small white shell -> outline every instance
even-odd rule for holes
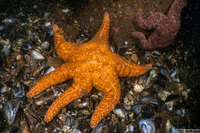
[[[123,109],[115,109],[113,110],[114,112],[119,118],[124,119],[125,119],[125,115],[123,111],[121,110]]]
[[[134,86],[134,91],[137,92],[142,92],[142,91],[144,88],[142,85],[136,84]]]
[[[47,18],[51,15],[50,14],[49,12],[45,12],[43,17],[46,18]]]
[[[159,91],[158,96],[162,99],[160,100],[165,101],[166,99],[171,93],[167,91]]]
[[[42,55],[38,52],[34,50],[32,50],[32,54],[31,52],[32,57],[38,60],[42,60],[46,58],[42,57],[44,56]]]
[[[4,23],[13,23],[17,20],[13,18],[12,18],[8,18],[1,21]]]
[[[68,13],[70,11],[67,7],[66,9],[62,9],[63,14],[64,13]]]
[[[176,127],[172,125],[172,124],[168,119],[165,126],[165,129],[166,133],[179,133],[179,132]]]
[[[51,26],[51,22],[46,22],[45,25],[46,27]]]
[[[45,73],[44,75],[46,75],[55,70],[55,69],[52,65]]]
[[[48,41],[44,41],[41,45],[42,48],[45,49],[49,47],[50,45]]]

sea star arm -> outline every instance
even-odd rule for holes
[[[76,43],[68,42],[64,39],[64,37],[59,33],[63,30],[61,29],[56,25],[53,26],[54,36],[54,42],[57,54],[65,61],[69,61],[68,60],[74,51],[78,49],[78,45]]]
[[[171,6],[168,13],[167,12],[167,17],[168,15],[169,19],[176,21],[176,23],[180,24],[181,12],[183,7],[185,7],[187,3],[186,0],[175,0]]]
[[[101,26],[99,30],[91,40],[91,41],[98,42],[102,45],[107,45],[105,46],[109,47],[109,30],[110,24],[109,15],[107,12],[104,14],[104,18]]]
[[[75,64],[73,63],[66,63],[57,68],[52,72],[38,81],[29,91],[26,95],[29,99],[30,98],[38,94],[46,89],[51,86],[55,84],[61,83],[62,82],[73,77],[73,69],[75,66]]]
[[[118,76],[120,77],[124,77],[129,76],[129,77],[133,76],[137,76],[143,74],[149,70],[152,66],[152,64],[142,65],[136,64],[127,60],[126,60],[121,57],[117,55],[116,54],[116,58],[119,60],[116,62],[116,69],[115,67]]]
[[[132,35],[133,37],[138,39],[142,48],[147,49],[151,49],[152,45],[151,46],[149,42],[146,38],[145,35],[141,32],[133,32]]]
[[[162,34],[161,32],[157,31],[156,31],[152,33],[148,39],[147,41],[147,39],[143,33],[141,32],[134,32],[133,31],[132,36],[138,39],[142,48],[144,49],[151,50],[157,48],[161,48],[166,46],[171,43],[168,43],[169,37],[170,36],[167,36],[163,35],[170,31],[168,31]]]
[[[119,101],[120,97],[120,90],[119,92],[115,92],[120,88],[115,87],[117,88],[113,88],[113,89],[106,93],[104,93],[104,95],[101,101],[95,110],[95,111],[91,119],[91,123],[90,124],[91,128],[92,128],[96,127],[98,123],[102,120],[102,118],[108,114],[116,105]]]
[[[72,86],[70,87],[61,94],[53,103],[48,110],[45,116],[44,121],[47,122],[51,121],[56,114],[65,106],[76,99],[81,97],[85,95],[91,91],[92,87],[92,82],[90,76],[86,75],[79,75],[79,76],[74,78]]]
[[[160,27],[162,27],[163,22],[168,21],[168,17],[165,15],[161,13],[155,13],[151,14],[148,18],[144,19],[143,18],[141,13],[138,13],[135,18],[136,24],[142,28],[143,29],[150,29],[148,30],[152,29],[156,29]]]
[[[95,73],[93,77],[93,83],[96,89],[97,89],[102,92],[103,92],[103,97],[101,101],[95,110],[95,111],[91,119],[90,125],[92,128],[96,127],[96,126],[102,119],[105,116],[114,108],[119,101],[121,92],[120,91],[120,85],[119,80],[117,76],[117,75],[111,67],[107,66],[100,68],[100,71],[94,72]]]

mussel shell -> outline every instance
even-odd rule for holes
[[[155,127],[154,122],[149,119],[140,119],[139,122],[139,126],[142,132],[145,133],[155,133]]]

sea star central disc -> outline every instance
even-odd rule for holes
[[[73,83],[71,87],[64,91],[53,103],[48,110],[45,116],[44,120],[47,122],[51,121],[56,114],[65,106],[74,100],[83,96],[90,92],[93,86],[99,91],[103,92],[103,97],[101,101],[95,110],[91,120],[90,126],[93,128],[101,121],[103,117],[107,115],[115,106],[119,101],[121,92],[120,83],[118,77],[135,76],[143,74],[149,70],[152,66],[151,64],[145,65],[139,65],[124,59],[111,51],[109,47],[109,27],[110,23],[109,18],[109,14],[105,13],[103,22],[99,30],[93,38],[88,42],[84,43],[80,45],[71,42],[67,42],[64,38],[60,33],[60,30],[57,25],[53,25],[54,35],[54,41],[57,53],[66,63],[57,68],[52,72],[37,82],[29,91],[26,95],[29,99],[34,96],[43,91],[52,85],[57,84],[69,79],[73,79]]]

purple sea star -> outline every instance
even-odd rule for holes
[[[155,29],[155,30],[150,36],[147,41],[145,35],[141,32],[133,32],[132,35],[133,37],[138,38],[142,47],[142,48],[150,50],[158,48],[163,48],[171,44],[174,40],[179,30],[181,21],[181,14],[182,8],[186,6],[187,3],[186,0],[175,0],[171,6],[167,15],[160,13],[159,12],[151,14],[148,18],[144,19],[143,20],[142,15],[141,13],[137,14],[135,19],[137,25],[144,29]]]

